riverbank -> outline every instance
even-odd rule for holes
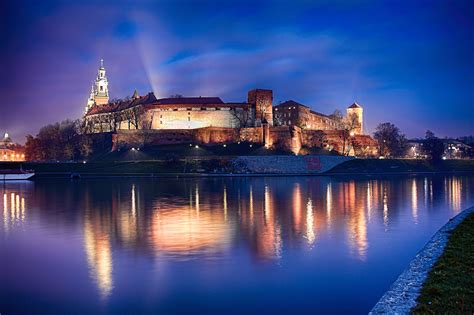
[[[446,307],[437,311],[433,309],[433,313],[457,313],[458,307],[453,309],[454,305],[439,305],[445,303],[456,303],[461,296],[456,294],[450,301],[441,299],[452,293],[451,289],[471,295],[471,306],[472,304],[472,293],[471,289],[473,280],[471,275],[473,258],[472,239],[473,232],[469,231],[471,236],[465,234],[465,227],[460,225],[466,218],[470,217],[467,228],[472,230],[474,207],[471,207],[458,214],[440,229],[410,263],[408,267],[391,286],[374,307],[369,314],[407,314],[414,310],[418,313],[430,313],[427,307],[436,300],[436,307]],[[465,261],[460,265],[456,265],[464,256],[456,258],[453,254],[453,249],[455,255],[459,255],[463,250],[469,259]],[[457,237],[454,240],[454,245],[450,244],[448,249],[447,244],[451,236],[459,233],[463,242]],[[472,279],[464,279],[456,284],[452,281],[458,281],[459,277]],[[463,229],[458,232],[454,231],[459,227]],[[440,267],[444,274],[438,274]],[[464,310],[468,306],[464,300]],[[460,246],[469,246],[469,253],[466,248]],[[449,274],[452,278],[442,277]],[[448,257],[441,257],[447,252]],[[464,240],[467,236],[471,240]],[[429,274],[431,279],[427,280]]]
[[[474,174],[474,160],[448,160],[433,164],[429,161],[423,160],[388,159],[384,160],[374,159],[355,159],[339,156],[310,155],[302,156],[276,155],[272,156],[242,156],[196,157],[183,159],[173,158],[157,160],[122,161],[64,162],[8,162],[0,163],[0,169],[20,169],[35,171],[37,177],[69,177],[73,175],[78,177],[121,176],[161,177],[166,176],[245,176],[298,175],[351,175],[387,175],[453,173],[457,174],[461,173]]]
[[[337,175],[346,175],[391,174],[403,174],[426,173],[474,173],[474,160],[444,160],[434,163],[428,160],[416,159],[355,159],[341,164],[335,167],[328,172],[328,174]]]
[[[474,213],[471,213],[452,233],[442,255],[438,260],[430,272],[421,290],[421,294],[417,300],[418,305],[412,310],[414,314],[443,314],[450,313],[471,314],[474,310]]]

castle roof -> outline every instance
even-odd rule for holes
[[[288,100],[284,102],[275,106],[275,107],[279,107],[282,106],[280,107],[293,106],[300,106],[308,108],[310,107],[307,106],[292,100]]]
[[[349,108],[363,108],[356,102],[353,103],[353,104],[348,107]]]
[[[223,104],[223,101],[218,97],[178,97],[174,98],[165,98],[157,100],[157,104],[166,105],[175,105],[188,104],[190,105],[197,104],[201,105],[206,104]]]
[[[219,105],[225,103],[218,97],[177,97],[157,99],[154,94],[151,92],[144,96],[136,97],[131,99],[119,101],[120,102],[94,106],[87,112],[86,116],[91,115],[114,112],[123,110],[134,107],[139,105],[157,107],[170,105],[179,106],[197,106],[202,107]]]

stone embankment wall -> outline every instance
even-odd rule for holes
[[[344,162],[353,159],[352,157],[338,156],[321,156],[317,155],[295,156],[241,156],[233,159],[234,169],[236,173],[267,174],[318,174],[323,173]]]

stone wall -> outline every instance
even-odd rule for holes
[[[233,168],[239,173],[266,174],[316,174],[323,173],[331,169],[337,165],[346,161],[353,159],[352,157],[338,156],[323,156],[315,155],[295,156],[275,155],[273,156],[241,156],[234,159],[233,163],[239,167]]]
[[[263,131],[261,127],[252,127],[250,128],[241,128],[240,130],[239,141],[243,141],[255,143],[263,143]]]
[[[182,108],[168,108],[154,109],[150,111],[152,116],[152,129],[192,129],[210,127],[233,128],[239,128],[239,121],[236,117],[235,111],[229,107],[225,107],[222,103],[213,107],[206,107],[202,108],[198,107]]]
[[[219,128],[211,127],[209,128],[201,128],[195,130],[195,141],[199,143],[207,144],[218,143],[224,143],[235,142],[239,141],[239,130],[234,128]]]
[[[246,141],[256,143],[262,143],[262,127],[237,129],[235,128],[229,128],[207,127],[208,128],[185,129],[138,130],[119,130],[113,134],[113,150],[120,148],[126,148],[141,147],[155,145],[178,144],[190,143],[211,144],[226,143],[242,141]]]

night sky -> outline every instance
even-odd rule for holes
[[[180,93],[185,96],[219,96],[225,101],[244,101],[250,88],[268,88],[274,90],[274,104],[291,99],[328,114],[337,109],[343,110],[355,100],[365,108],[366,131],[371,132],[379,122],[391,121],[410,137],[423,136],[426,129],[431,129],[439,136],[460,136],[474,133],[474,0],[463,1],[347,1],[282,1],[278,2],[212,1],[96,1],[9,1],[0,5],[0,96],[0,132],[9,131],[14,140],[22,143],[26,134],[36,134],[41,126],[68,118],[78,118],[82,115],[101,57],[106,67],[111,98],[130,96],[136,88],[141,95],[153,90],[158,98]]]

